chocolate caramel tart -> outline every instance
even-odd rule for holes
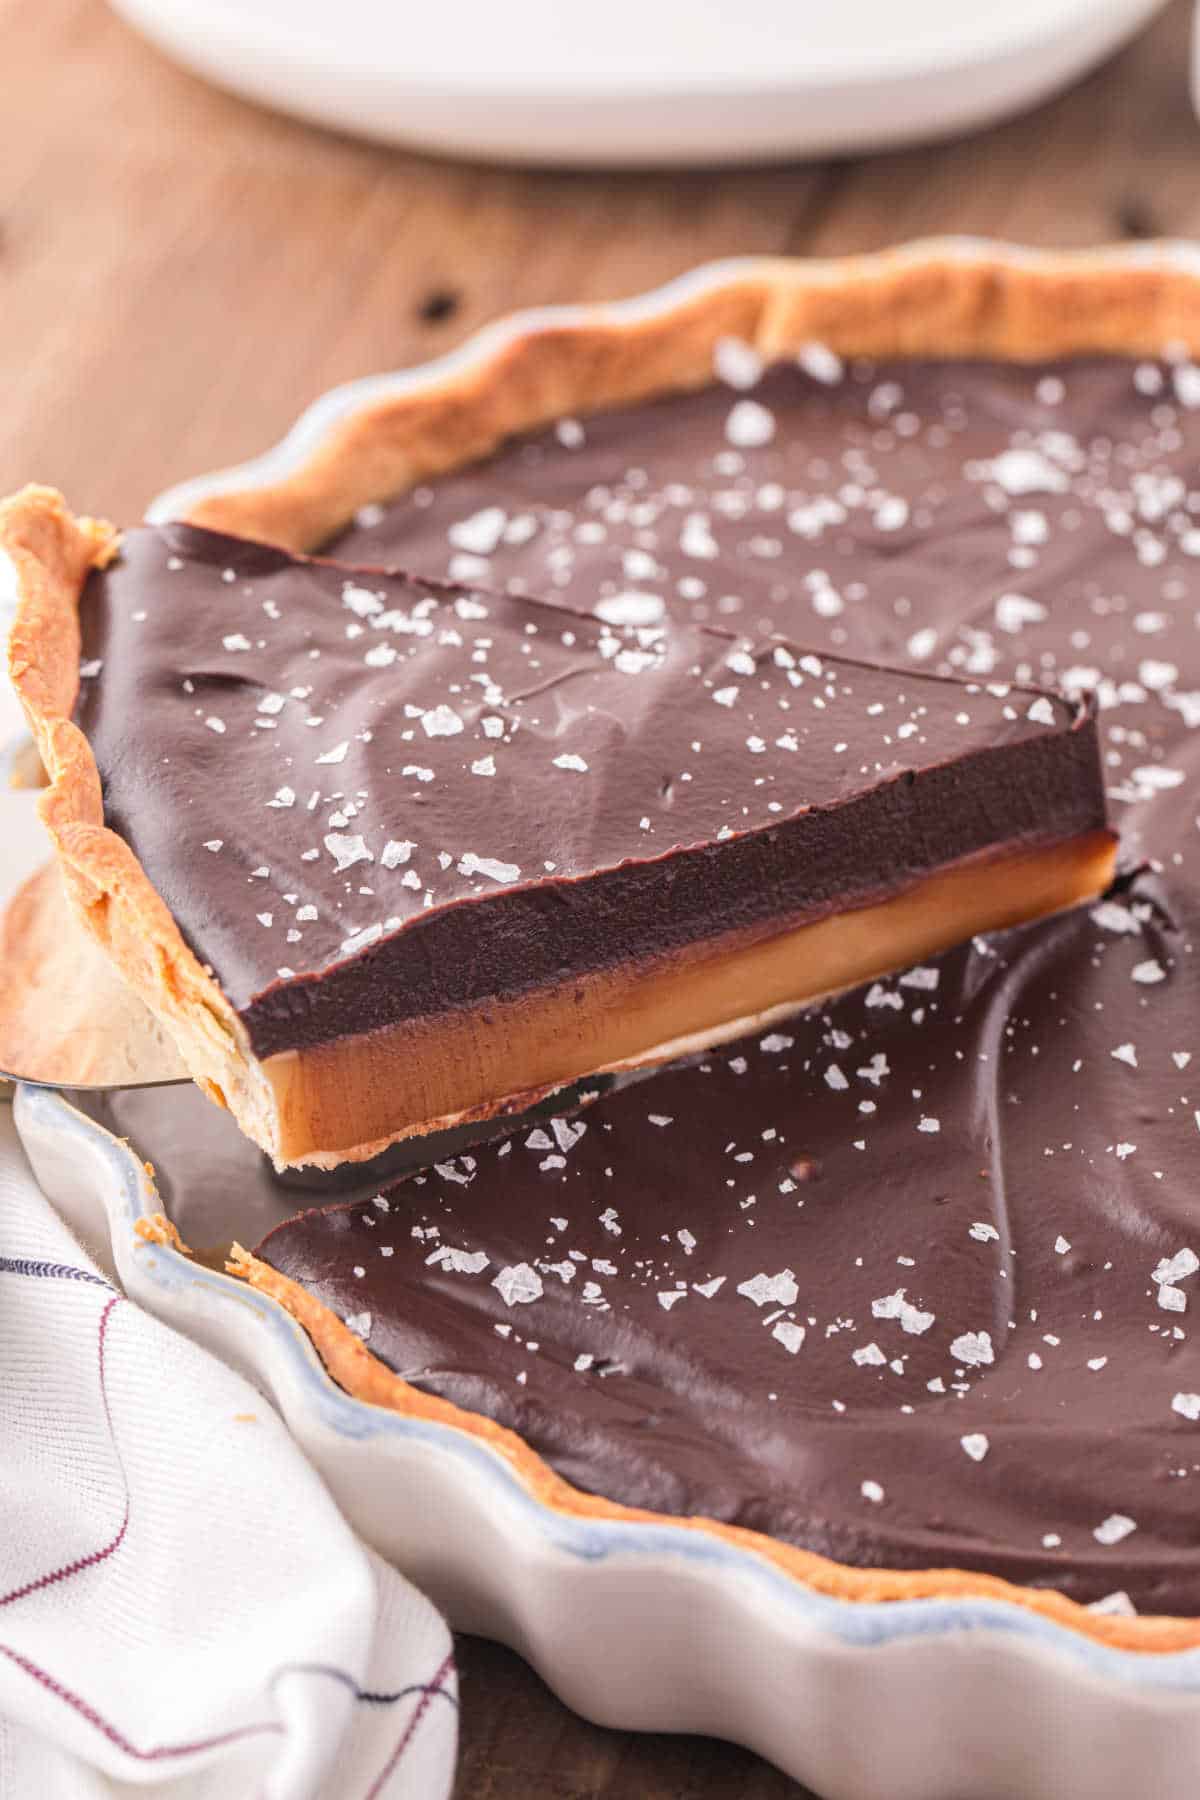
[[[682,616],[788,632],[828,650],[972,675],[1095,686],[1108,794],[1130,862],[1100,905],[969,944],[733,1047],[708,1053],[579,1119],[448,1164],[384,1198],[298,1217],[237,1265],[306,1323],[336,1379],[365,1400],[457,1421],[503,1451],[548,1505],[610,1517],[634,1507],[751,1543],[821,1591],[872,1599],[1004,1591],[1111,1643],[1159,1650],[1200,1643],[1200,1581],[1194,1525],[1200,1385],[1193,1324],[1200,1259],[1192,1200],[1198,1131],[1200,662],[1196,601],[1200,530],[1200,292],[1193,278],[1159,282],[1175,299],[1164,318],[1149,275],[1116,283],[1139,304],[1120,315],[1105,281],[1031,313],[1002,354],[1024,358],[1046,338],[1071,355],[1026,362],[989,359],[997,319],[1011,326],[1019,265],[1001,277],[945,342],[969,357],[898,356],[905,330],[930,337],[913,312],[866,344],[856,314],[835,349],[768,366],[747,344],[718,352],[719,382],[519,436],[493,456],[386,501],[359,484],[360,520],[334,541],[340,554],[397,556],[437,574],[473,555],[473,580],[542,586],[570,606],[635,592]],[[799,591],[778,572],[797,539],[810,547],[811,576]],[[756,443],[729,439],[741,400],[757,402]]]
[[[1002,1594],[1110,1644],[1164,1651],[1199,1644],[1193,1549],[1200,1381],[1193,1350],[1197,907],[1195,525],[1200,281],[1160,252],[1064,257],[937,245],[825,264],[754,263],[652,307],[530,328],[348,411],[300,454],[188,500],[192,519],[308,550],[351,528],[342,550],[444,574],[459,554],[484,559],[467,580],[536,588],[582,610],[623,594],[753,634],[778,629],[821,650],[989,678],[1097,686],[1106,777],[1132,869],[1100,904],[926,961],[914,981],[881,982],[707,1059],[719,1086],[789,1063],[773,1093],[795,1116],[768,1126],[796,1145],[778,1200],[847,1275],[844,1383],[805,1378],[810,1349],[826,1373],[821,1270],[794,1257],[786,1220],[769,1252],[753,1260],[737,1236],[773,1196],[739,1143],[728,1154],[738,1210],[683,1222],[674,1188],[665,1245],[636,1209],[690,1161],[663,1148],[674,1127],[633,1119],[655,1160],[614,1198],[622,1238],[561,1199],[587,1191],[591,1136],[514,1144],[501,1163],[458,1161],[390,1195],[379,1258],[408,1235],[416,1258],[396,1322],[366,1312],[351,1227],[263,1244],[312,1288],[251,1257],[238,1264],[307,1324],[333,1376],[362,1399],[451,1422],[499,1450],[543,1504],[592,1517],[626,1516],[638,1492],[692,1530],[733,1538],[817,1590],[857,1600]],[[622,1383],[582,1341],[600,1314],[589,1280],[618,1317],[639,1284],[620,1246],[662,1259],[645,1272],[628,1428],[599,1443],[576,1385]],[[692,1290],[729,1249],[750,1282],[793,1270],[794,1304]],[[547,1212],[504,1237],[502,1213],[472,1209],[520,1157],[522,1199],[546,1184]],[[879,1456],[808,1452],[805,1424],[829,1410]],[[819,1491],[788,1540],[760,1530],[810,1472]],[[588,1263],[570,1286],[537,1264],[565,1259],[566,1234]],[[686,1399],[690,1366],[719,1403],[713,1423]],[[801,590],[779,578],[793,540],[812,561]],[[189,1209],[205,1210],[203,1161],[183,1158]],[[957,1339],[987,1331],[994,1361],[960,1358]],[[496,1418],[526,1426],[574,1487]],[[771,415],[745,430],[729,417],[747,397]],[[728,1431],[741,1395],[762,1434]],[[951,1403],[982,1408],[956,1432]],[[796,1544],[812,1526],[829,1555]],[[506,1279],[525,1263],[544,1285]]]
[[[1200,1477],[1200,1362],[1194,1331],[1200,1264],[1193,1197],[1200,1114],[1200,830],[1200,662],[1195,569],[1200,550],[1200,374],[1192,362],[1100,357],[1031,365],[862,362],[817,387],[805,368],[765,372],[752,390],[774,419],[770,443],[742,452],[741,511],[721,506],[731,394],[719,388],[677,401],[514,445],[489,465],[486,490],[511,518],[528,510],[527,480],[554,499],[553,518],[487,558],[488,580],[534,581],[557,561],[568,605],[581,582],[620,591],[631,551],[657,559],[664,615],[738,597],[720,616],[990,680],[1038,676],[1096,687],[1107,788],[1130,866],[1101,903],[963,946],[735,1045],[702,1054],[581,1115],[451,1160],[381,1197],[297,1215],[236,1265],[303,1319],[339,1381],[366,1399],[407,1410],[442,1407],[507,1450],[549,1505],[674,1516],[756,1540],[811,1585],[852,1598],[1007,1591],[1108,1641],[1151,1649],[1200,1643],[1195,1486]],[[802,520],[821,559],[823,599],[781,591],[774,557],[748,555],[793,461],[835,469],[870,454],[877,498],[841,491],[842,518]],[[481,472],[467,471],[370,518],[342,548],[450,566],[453,523],[477,510]],[[667,486],[711,523],[707,595],[695,595]],[[611,427],[623,461],[647,477],[598,494],[599,464],[585,460]],[[900,524],[872,524],[882,493],[904,503]],[[604,540],[577,527],[608,515]]]
[[[589,618],[521,596],[311,560],[182,524],[129,531],[83,585],[50,582],[55,562],[87,538],[54,497],[35,491],[9,504],[5,537],[27,582],[13,663],[53,778],[47,814],[87,915],[202,1080],[281,1164],[360,1157],[397,1138],[495,1114],[590,1073],[655,1061],[930,954],[969,934],[1066,906],[1102,890],[1113,870],[1091,709],[1022,685],[965,683],[811,654],[793,642],[737,639],[683,619],[638,625],[625,607]],[[37,684],[73,701],[75,722],[47,721]],[[79,611],[80,679],[58,660]]]

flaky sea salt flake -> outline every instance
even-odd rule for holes
[[[346,834],[334,832],[326,835],[323,840],[325,848],[335,858],[335,872],[340,873],[360,862],[372,862],[374,857],[361,834]]]
[[[726,335],[718,339],[713,350],[713,369],[718,379],[734,389],[745,391],[754,387],[764,372],[764,359],[754,347],[740,338]]]
[[[1152,1272],[1151,1279],[1156,1283],[1174,1283],[1188,1278],[1200,1270],[1200,1259],[1190,1247],[1184,1247],[1169,1258],[1162,1257]]]
[[[798,1297],[798,1287],[792,1269],[784,1269],[772,1277],[763,1271],[737,1286],[738,1293],[748,1298],[758,1307],[771,1303],[786,1307],[793,1306]]]
[[[468,878],[477,874],[481,874],[501,884],[510,884],[520,879],[521,871],[519,865],[503,862],[495,858],[481,857],[469,851],[462,856],[457,865],[458,872]]]
[[[1142,928],[1126,905],[1119,904],[1119,900],[1103,900],[1102,904],[1092,906],[1092,922],[1101,927],[1101,931],[1111,931],[1120,936],[1129,936],[1136,939]]]
[[[1026,596],[1014,593],[1009,593],[999,597],[995,604],[994,615],[997,628],[1013,635],[1019,632],[1026,626],[1044,621],[1047,615],[1045,605]]]
[[[1039,450],[1012,448],[1001,453],[984,467],[987,475],[1009,494],[1015,497],[1037,492],[1064,492],[1069,485],[1067,474],[1052,463]]]
[[[985,1331],[963,1333],[952,1341],[949,1352],[955,1361],[969,1367],[987,1366],[994,1364],[994,1353],[990,1333]]]
[[[841,357],[826,344],[815,340],[802,345],[796,355],[798,366],[813,379],[825,385],[835,385],[843,379],[844,365]]]
[[[907,1289],[901,1288],[891,1294],[872,1301],[872,1316],[878,1319],[893,1319],[899,1322],[904,1332],[914,1335],[924,1334],[935,1322],[935,1313],[923,1311],[906,1299]]]
[[[725,435],[728,442],[737,448],[760,448],[771,442],[775,434],[776,424],[774,415],[757,401],[743,399],[733,406],[726,420]]]
[[[1095,1601],[1088,1603],[1086,1609],[1092,1613],[1101,1616],[1132,1618],[1137,1616],[1137,1609],[1127,1592],[1123,1590],[1116,1590]]]
[[[423,713],[421,719],[422,728],[428,737],[435,738],[454,736],[462,732],[464,728],[464,723],[460,715],[447,705],[442,704]]]
[[[502,1268],[491,1283],[507,1306],[532,1303],[542,1297],[544,1290],[541,1276],[527,1263],[523,1262]]]
[[[929,659],[937,648],[938,638],[937,630],[932,627],[923,627],[909,637],[906,648],[909,656],[916,661],[924,661]]]
[[[507,516],[503,509],[497,506],[489,506],[451,525],[447,533],[449,541],[458,549],[483,557],[489,556],[499,543],[507,521]]]

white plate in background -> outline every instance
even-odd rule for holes
[[[1106,57],[1160,10],[1163,0],[1010,0],[991,6],[956,0],[594,0],[337,0],[111,0],[116,10],[157,45],[202,75],[249,98],[342,130],[455,155],[567,166],[677,165],[838,154],[940,137],[999,118],[1043,99]]]

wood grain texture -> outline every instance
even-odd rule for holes
[[[177,71],[92,0],[0,0],[4,106],[0,188],[0,494],[32,478],[61,485],[75,508],[129,521],[168,482],[257,453],[281,433],[307,401],[334,382],[435,356],[487,320],[521,305],[633,294],[712,257],[751,252],[840,253],[952,230],[1058,247],[1153,235],[1200,235],[1200,132],[1186,96],[1188,3],[1178,0],[1140,41],[1062,98],[1005,125],[949,145],[882,158],[745,171],[593,176],[451,165],[357,143],[262,113]],[[568,1714],[510,1652],[464,1639],[461,1800],[778,1800],[801,1791],[750,1755],[703,1739],[639,1738],[594,1728]]]
[[[805,1800],[807,1791],[744,1750],[707,1738],[622,1733],[589,1725],[553,1701],[536,1676],[510,1650],[476,1639],[460,1638],[457,1643],[462,1713],[461,1755],[456,1800],[718,1800]]]

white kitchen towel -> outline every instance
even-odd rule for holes
[[[244,1378],[125,1299],[87,1257],[31,1179],[6,1106],[0,1106],[0,1795],[5,1800],[95,1800],[133,1793],[174,1800],[441,1800],[452,1784],[457,1737],[456,1679],[448,1629],[427,1601],[358,1541],[273,1410]]]

